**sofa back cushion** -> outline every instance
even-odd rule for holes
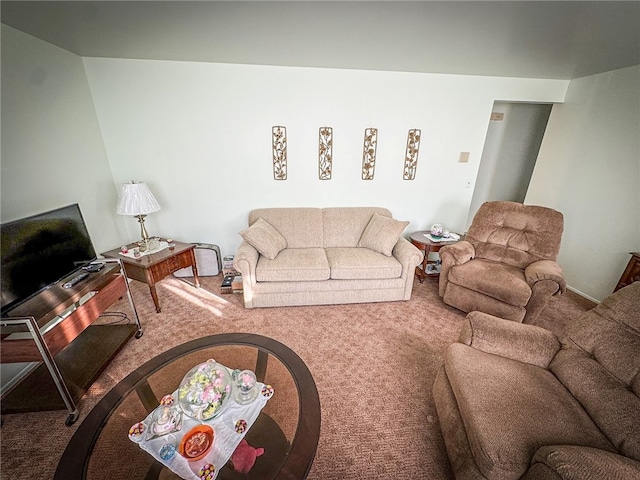
[[[551,370],[579,401],[594,421],[622,454],[640,461],[640,282],[636,282],[607,297],[596,307],[583,315],[567,328],[562,348],[550,366]]]
[[[485,202],[477,212],[469,229],[465,239],[474,245],[477,257],[504,263],[522,269],[535,261],[544,259],[555,261],[559,251],[561,238],[563,231],[563,215],[559,212],[550,208],[505,201]]]
[[[270,208],[256,209],[249,212],[248,222],[250,226],[260,218],[262,218],[275,228],[286,240],[288,248],[316,248],[323,247],[322,209],[316,208],[311,208],[302,207],[298,208]]]
[[[356,247],[365,229],[372,218],[374,213],[388,217],[392,216],[388,209],[376,207],[335,207],[323,209],[323,224],[324,248],[339,247]]]

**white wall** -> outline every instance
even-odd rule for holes
[[[113,215],[116,191],[81,58],[64,50],[2,24],[2,75],[1,190],[1,220],[4,222],[78,202],[98,253],[121,243],[123,220]]]
[[[117,183],[134,180],[147,182],[164,209],[147,217],[149,234],[219,244],[223,254],[235,253],[250,208],[273,206],[328,206],[375,205],[388,207],[396,218],[411,220],[407,232],[427,228],[436,221],[457,232],[464,227],[473,189],[464,188],[465,180],[475,178],[494,100],[562,102],[568,82],[560,81],[381,72],[155,61],[84,58],[84,62],[111,167]],[[270,130],[275,124],[288,127],[288,180],[273,181]],[[334,140],[333,179],[326,181],[317,180],[318,127],[333,126]],[[380,131],[374,181],[361,181],[362,148],[364,128],[375,127]],[[413,127],[423,130],[416,181],[402,180],[407,131]],[[137,223],[132,218],[127,224],[131,241],[138,236]],[[460,151],[472,152],[469,164],[457,163]]]
[[[565,230],[558,260],[564,269],[568,284],[583,295],[600,300],[613,291],[630,257],[629,252],[640,250],[640,65],[574,80],[570,84],[564,105],[554,105],[526,199],[527,203],[542,203],[561,211],[565,218]]]

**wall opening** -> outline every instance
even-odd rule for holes
[[[470,224],[477,210],[485,201],[506,200],[520,202],[524,201],[553,104],[542,104],[495,102],[493,107],[475,186],[467,219],[467,228]]]

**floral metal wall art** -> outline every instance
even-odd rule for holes
[[[287,180],[287,146],[286,127],[280,126],[272,126],[272,142],[273,164],[274,180]]]
[[[375,128],[365,128],[363,150],[362,173],[362,180],[373,180],[374,177],[377,145],[378,130]]]
[[[318,160],[319,180],[330,180],[332,175],[332,156],[333,138],[332,127],[321,127],[319,130],[319,147]]]
[[[410,129],[408,132],[406,149],[403,176],[403,180],[414,180],[415,178],[417,166],[419,149],[421,136],[421,130],[417,129]]]

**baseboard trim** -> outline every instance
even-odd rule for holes
[[[597,304],[601,303],[601,301],[594,298],[575,288],[568,285],[567,284],[567,289]]]

